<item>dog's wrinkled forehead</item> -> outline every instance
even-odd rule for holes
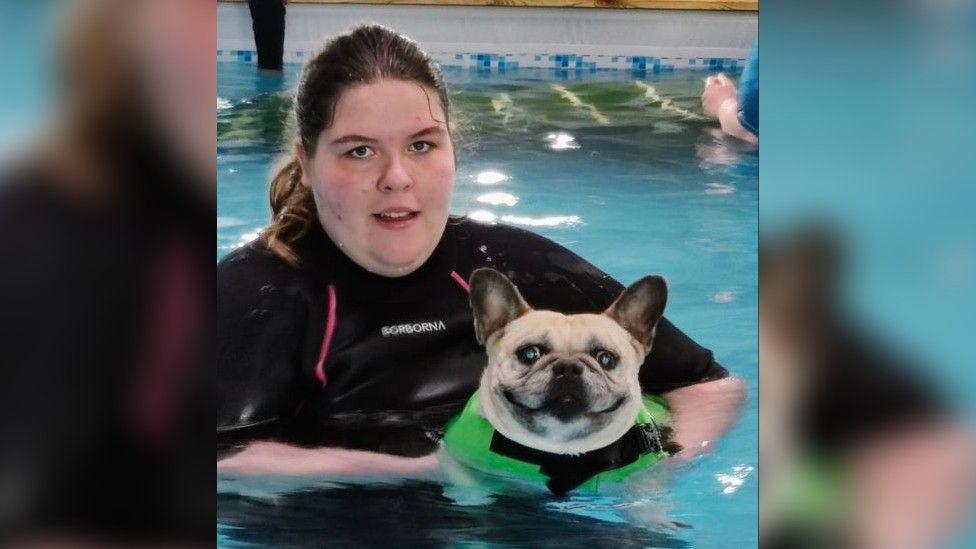
[[[510,350],[528,344],[536,344],[561,353],[587,353],[597,347],[620,350],[633,348],[632,340],[628,333],[613,320],[604,315],[592,314],[566,315],[550,311],[534,311],[512,321],[495,344],[501,348]]]
[[[470,280],[470,299],[473,315],[475,336],[478,343],[492,348],[507,334],[518,333],[523,340],[526,333],[540,330],[538,323],[552,322],[550,328],[558,333],[552,336],[557,337],[561,334],[568,338],[577,337],[582,330],[579,324],[585,324],[589,331],[614,333],[623,328],[636,341],[645,353],[649,351],[653,340],[655,327],[664,309],[667,298],[667,285],[661,276],[644,277],[625,289],[621,294],[602,314],[605,318],[594,318],[598,315],[563,315],[533,310],[523,297],[516,286],[504,275],[490,268],[478,268],[472,274]],[[617,337],[613,337],[607,344],[622,345]],[[571,345],[571,340],[553,346]]]

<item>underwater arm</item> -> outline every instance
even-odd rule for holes
[[[664,394],[672,414],[673,440],[684,448],[676,456],[677,460],[686,461],[711,449],[712,444],[729,429],[736,419],[746,397],[747,392],[745,380],[733,377],[726,378],[695,384],[673,390]]]
[[[976,487],[976,440],[968,427],[947,422],[929,422],[909,426],[895,433],[863,441],[851,454],[848,467],[852,510],[850,535],[855,546],[867,549],[929,547],[941,546],[965,521]]]
[[[237,453],[217,461],[218,473],[237,475],[307,475],[345,477],[356,477],[378,475],[410,476],[434,470],[437,466],[436,454],[412,458],[408,458],[372,452],[339,448],[305,448],[273,441],[254,441]]]

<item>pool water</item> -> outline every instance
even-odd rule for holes
[[[704,73],[691,71],[657,74],[622,71],[564,72],[542,69],[521,69],[505,73],[445,70],[460,142],[452,213],[527,227],[563,244],[625,284],[651,272],[665,275],[671,287],[666,315],[692,338],[713,350],[718,361],[749,384],[749,398],[738,424],[706,455],[685,466],[665,488],[644,498],[576,496],[561,501],[540,495],[501,496],[486,505],[460,506],[445,497],[439,484],[426,482],[304,489],[270,498],[224,493],[218,494],[218,541],[222,546],[322,544],[430,547],[459,546],[562,546],[577,539],[597,547],[751,547],[757,545],[758,333],[757,249],[758,149],[721,134],[715,122],[704,118],[699,98]],[[300,67],[288,66],[284,77],[260,76],[253,65],[221,62],[218,66],[218,187],[217,258],[252,238],[268,221],[267,176],[287,137],[285,117]],[[634,519],[631,510],[642,505],[666,509],[668,517],[688,527],[667,529]]]

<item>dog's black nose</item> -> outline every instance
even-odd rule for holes
[[[557,378],[565,376],[580,376],[583,372],[583,367],[579,363],[573,362],[557,362],[553,367],[553,376]]]

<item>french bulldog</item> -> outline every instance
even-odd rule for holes
[[[632,284],[601,314],[565,314],[531,308],[511,281],[499,272],[488,268],[479,268],[470,277],[470,298],[477,341],[486,347],[488,361],[480,381],[480,412],[500,435],[529,448],[555,454],[577,455],[603,448],[623,437],[634,425],[635,418],[643,404],[638,372],[652,346],[656,326],[666,306],[667,286],[662,276],[647,276]],[[662,447],[671,454],[681,448],[663,439]],[[662,437],[670,436],[670,429],[663,428]]]

